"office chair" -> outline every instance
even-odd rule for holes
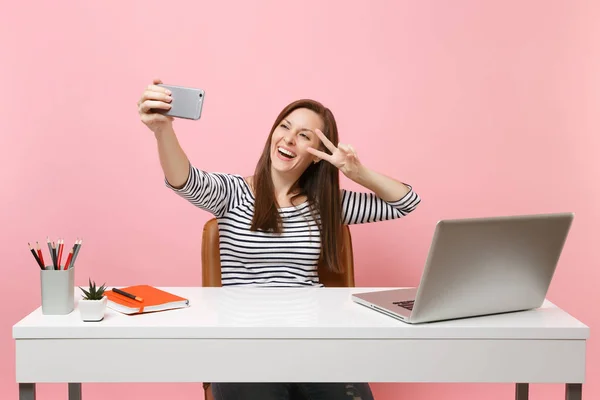
[[[212,218],[206,222],[203,229],[202,240],[202,286],[207,287],[219,287],[222,285],[221,278],[221,268],[218,224],[216,218]],[[318,268],[319,281],[326,287],[355,287],[352,243],[352,239],[348,225],[343,225],[342,230],[343,239],[342,260],[345,270],[341,273],[335,273],[328,270],[325,265],[320,264]],[[206,400],[214,400],[210,386],[210,383],[203,383]]]

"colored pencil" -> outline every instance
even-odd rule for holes
[[[53,262],[54,270],[57,270],[57,247],[54,241],[52,241],[52,246]]]
[[[74,246],[74,250],[73,255],[71,262],[71,266],[73,267],[75,266],[75,262],[78,256],[82,243],[82,239],[78,239],[75,244]]]
[[[61,270],[61,262],[64,244],[64,239],[60,239],[59,237],[58,244],[58,248],[57,253],[58,251],[57,260],[57,269]]]
[[[37,252],[40,259],[42,265],[45,270],[45,263],[42,252],[40,247],[39,242],[36,242],[37,246]]]
[[[68,255],[67,259],[65,263],[64,270],[67,270],[71,261],[73,254],[73,249],[71,249]]]
[[[47,237],[47,241],[49,252],[50,253],[51,261],[54,262],[53,252],[52,249],[51,241],[50,241],[49,237]]]
[[[44,267],[39,258],[36,252],[32,247],[30,243],[28,243],[29,248],[35,259],[37,263],[40,267],[42,269],[44,269]]]

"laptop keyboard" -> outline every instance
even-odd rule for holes
[[[406,301],[402,301],[394,302],[391,304],[397,305],[404,308],[412,311],[414,303],[414,300],[408,300]]]

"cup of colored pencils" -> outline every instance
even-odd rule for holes
[[[28,243],[30,250],[40,269],[41,294],[42,306],[42,313],[46,315],[62,315],[69,314],[74,308],[74,271],[75,263],[82,244],[82,239],[77,239],[66,257],[64,264],[62,262],[64,250],[64,239],[60,238],[55,242],[47,238],[47,242],[49,253],[50,265],[46,265],[42,251],[38,241],[35,250],[30,242]]]
[[[30,242],[28,244],[31,252],[40,269],[45,270],[67,270],[75,267],[75,263],[81,247],[82,245],[82,239],[77,239],[67,255],[64,264],[62,264],[64,249],[64,239],[59,238],[56,242],[52,241],[47,237],[47,244],[49,251],[49,258],[51,262],[50,265],[46,265],[39,242],[36,242],[36,248],[34,249]]]

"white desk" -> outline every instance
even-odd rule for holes
[[[585,372],[586,340],[589,336],[589,328],[549,302],[538,310],[411,326],[357,304],[350,299],[350,293],[373,290],[369,288],[332,288],[266,289],[230,287],[222,288],[163,288],[190,299],[190,308],[129,317],[108,309],[102,322],[82,322],[77,308],[68,316],[43,316],[40,307],[13,326],[13,336],[16,341],[16,380],[20,385],[20,400],[35,399],[35,383],[60,382],[69,383],[69,399],[81,399],[81,382],[274,382],[278,381],[299,382],[501,382],[516,383],[516,399],[527,399],[529,383],[565,383],[568,400],[580,399]],[[94,363],[81,363],[89,353],[94,355]]]

